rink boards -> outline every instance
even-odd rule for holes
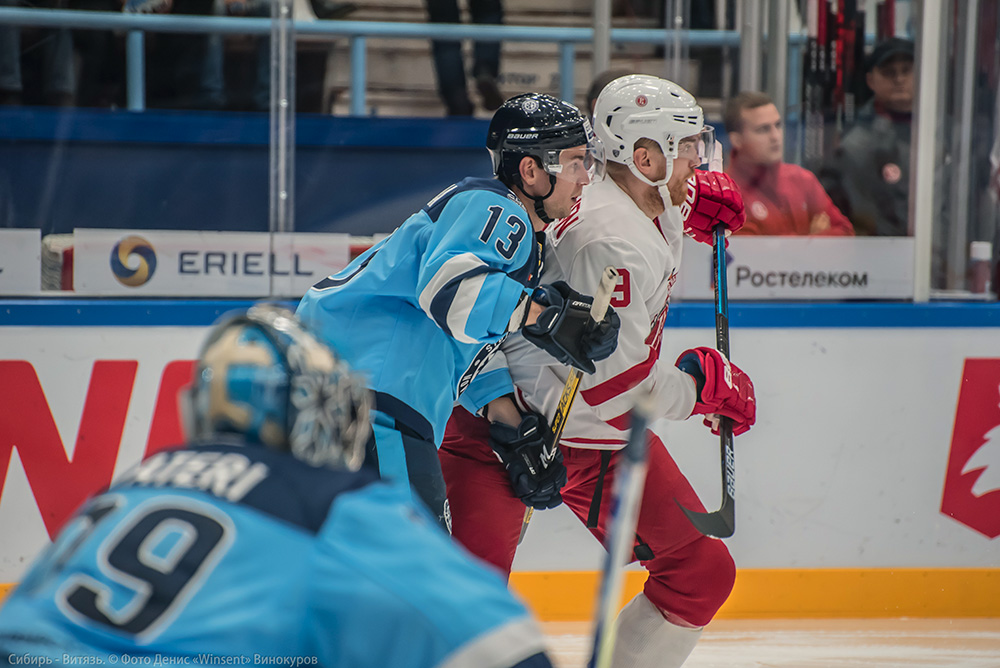
[[[986,304],[732,304],[730,309],[732,359],[753,376],[760,411],[755,429],[736,440],[737,531],[728,542],[740,570],[735,591],[722,616],[1000,616],[1000,307]],[[3,348],[0,370],[0,583],[17,583],[29,563],[81,500],[149,453],[180,438],[175,393],[186,380],[205,327],[220,314],[248,302],[182,301],[10,301],[0,303]],[[590,616],[602,549],[565,508],[536,513],[515,563],[514,585],[544,619],[582,619]],[[709,508],[719,501],[718,443],[697,420],[655,426]],[[699,302],[672,305],[668,318],[664,356],[714,341],[712,304]],[[629,574],[630,592],[641,586],[644,571]]]

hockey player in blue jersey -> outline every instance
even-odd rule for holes
[[[496,179],[468,178],[445,189],[386,238],[353,261],[346,269],[315,284],[299,302],[298,316],[365,377],[374,392],[373,437],[367,456],[385,478],[406,481],[447,527],[449,523],[445,486],[437,454],[454,403],[510,333],[521,330],[525,338],[565,363],[593,373],[593,362],[611,355],[617,340],[618,320],[612,309],[599,326],[589,319],[590,298],[575,292],[564,282],[538,287],[543,251],[541,237],[535,237],[550,221],[567,216],[585,185],[603,177],[603,150],[587,119],[576,107],[546,95],[524,94],[507,100],[494,115],[486,137]],[[556,488],[565,482],[565,471],[553,466],[549,483]]]
[[[27,665],[316,665],[331,668],[550,668],[539,629],[499,577],[463,552],[404,488],[379,481],[373,471],[360,467],[368,434],[369,392],[349,374],[345,365],[297,323],[290,311],[261,304],[214,327],[200,353],[189,403],[191,445],[151,456],[78,510],[0,609],[0,664]]]

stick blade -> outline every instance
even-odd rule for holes
[[[715,512],[699,512],[688,509],[675,499],[675,501],[697,530],[705,536],[719,539],[732,537],[735,530],[735,518],[732,506],[724,502],[722,508]]]

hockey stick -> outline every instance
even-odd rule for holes
[[[735,528],[735,465],[733,445],[732,425],[730,419],[719,415],[719,426],[722,472],[722,503],[720,509],[714,512],[698,512],[687,509],[677,501],[683,511],[698,531],[707,536],[717,538],[727,538],[733,535]],[[729,346],[728,298],[725,239],[725,226],[717,225],[714,231],[713,268],[715,275],[716,339],[717,349],[729,360]]]
[[[552,448],[557,447],[566,423],[569,412],[578,390],[583,372],[573,366],[565,383],[550,427]],[[590,314],[592,319],[599,323],[605,317],[618,277],[618,270],[608,265],[603,271],[599,285],[591,306]],[[534,508],[528,507],[525,511],[518,540],[518,545],[522,542],[533,513]]]
[[[588,668],[606,668],[610,667],[616,633],[615,622],[623,589],[624,567],[630,562],[635,543],[635,533],[648,464],[648,444],[646,436],[646,429],[654,413],[653,395],[647,392],[632,409],[630,419],[630,435],[616,469],[610,512],[610,519],[606,543],[607,554],[604,563],[597,607],[593,649]]]

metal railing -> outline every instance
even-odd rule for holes
[[[461,40],[559,43],[560,98],[568,100],[574,99],[573,84],[577,44],[593,42],[593,28],[498,25],[468,25],[350,21],[298,20],[293,22],[296,37],[348,38],[350,53],[350,115],[366,116],[367,38]],[[138,112],[145,108],[144,41],[146,32],[261,35],[271,34],[271,18],[134,14],[105,12],[12,8],[0,8],[0,25],[121,31],[126,33],[126,73],[127,109]],[[620,44],[663,44],[681,34],[689,45],[739,47],[739,32],[723,30],[683,30],[615,28],[610,31],[610,42]]]

